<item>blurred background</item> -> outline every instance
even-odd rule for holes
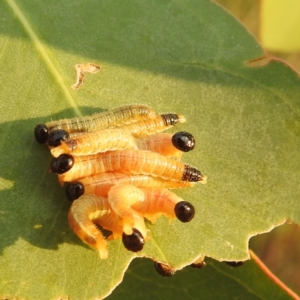
[[[283,60],[287,63],[300,75],[300,36],[299,32],[300,24],[300,1],[296,0],[287,0],[283,1],[279,0],[212,0],[216,3],[220,5],[227,10],[237,18],[257,40],[262,46],[266,53],[266,57],[265,64],[271,58],[275,58]]]
[[[259,65],[266,64],[269,60],[274,58],[282,60],[289,65],[300,75],[300,1],[298,0],[288,0],[284,1],[278,0],[215,0],[213,1],[226,9],[238,19],[257,40],[262,46],[265,51],[266,58],[259,61]],[[250,243],[250,247],[276,276],[279,278],[297,293],[300,294],[300,279],[299,275],[300,265],[300,227],[294,224],[286,224],[274,229],[269,233],[264,234],[251,238]]]

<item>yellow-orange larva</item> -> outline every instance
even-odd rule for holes
[[[146,118],[155,118],[156,114],[154,110],[147,106],[142,104],[136,104],[130,105],[123,106],[103,112],[99,113],[89,116],[78,117],[74,118],[48,122],[46,124],[49,130],[58,129],[64,129],[69,132],[77,132],[92,131],[98,129],[103,129],[115,126],[119,126],[130,123],[139,121]]]
[[[93,221],[94,219],[99,219],[107,214],[111,213],[111,209],[106,199],[91,195],[86,195],[73,202],[68,215],[68,219],[70,226],[80,239],[95,249],[99,250],[100,257],[104,259],[108,257],[107,243],[104,237]],[[115,228],[119,226],[119,218],[112,218],[112,222],[111,226]]]
[[[35,137],[37,142],[42,144],[47,142],[48,136],[50,132],[55,130],[62,129],[70,133],[93,131],[99,129],[104,129],[123,125],[139,121],[143,119],[151,119],[156,117],[155,111],[147,106],[142,104],[135,104],[133,105],[127,105],[107,111],[92,115],[93,116],[86,116],[47,122],[46,124],[39,124],[35,127],[34,132]]]
[[[61,141],[60,145],[56,147],[51,149],[51,152],[54,157],[57,157],[62,154],[66,153],[74,155],[87,155],[96,154],[102,152],[118,150],[127,149],[136,149],[138,148],[136,140],[129,132],[123,129],[119,128],[112,129],[107,129],[99,130],[91,132],[85,134],[81,134],[65,141]]]
[[[60,155],[57,153],[71,153],[74,155],[84,155],[102,152],[102,149],[105,149],[105,139],[101,137],[103,128],[102,128],[89,131],[70,133],[62,129],[54,129],[48,136],[47,142],[50,147],[57,147],[60,149],[53,150],[52,153],[55,156]],[[183,116],[172,113],[157,115],[155,118],[149,118],[123,125],[119,132],[112,129],[112,135],[108,137],[111,142],[115,139],[120,139],[120,145],[123,146],[121,140],[120,134],[122,129],[124,139],[128,139],[129,133],[133,136],[139,138],[155,134],[168,129],[179,122],[185,122],[185,118]],[[87,147],[83,147],[85,142],[89,143],[92,146],[93,150],[87,151]],[[107,137],[107,133],[104,130],[103,135]],[[111,129],[117,126],[110,126]],[[97,146],[99,146],[99,151],[97,150]],[[112,143],[116,144],[116,140]],[[62,144],[64,146],[58,146]]]
[[[123,173],[111,172],[102,173],[91,176],[85,177],[77,181],[67,183],[66,188],[66,195],[69,200],[73,200],[78,199],[81,195],[86,194],[95,194],[99,196],[107,197],[109,191],[112,186],[120,184],[129,184],[133,185],[137,187],[161,187],[173,189],[189,187],[193,186],[195,184],[192,182],[184,181],[180,181],[166,180],[158,177],[154,177],[147,175],[135,175]]]
[[[162,214],[165,214],[168,218],[172,219],[176,217],[182,222],[189,222],[194,217],[195,209],[189,202],[185,201],[172,192],[167,189],[158,187],[159,188],[138,188],[134,186],[126,184],[122,184],[120,185],[116,185],[111,188],[108,194],[108,201],[115,213],[122,219],[123,227],[123,231],[127,234],[131,234],[134,222],[133,216],[137,210],[140,213],[149,220],[154,221]]]
[[[60,182],[70,182],[85,177],[101,173],[110,172],[118,172],[149,175],[169,180],[197,182],[206,183],[206,176],[203,176],[200,171],[195,168],[183,163],[153,152],[141,150],[122,150],[120,151],[110,151],[89,156],[75,157],[65,154],[61,155],[57,158],[53,158],[51,164],[51,171],[59,174],[58,177]]]
[[[101,226],[105,229],[112,231],[114,240],[116,238],[120,238],[123,232],[123,228],[121,220],[112,210],[108,202],[107,198],[101,197],[94,195],[85,195],[73,202],[68,215],[68,219],[70,226],[79,238],[84,242],[93,248],[99,250],[100,258],[105,259],[108,257],[108,253],[107,242],[97,225]],[[146,237],[147,233],[143,218],[138,212],[133,215],[133,227],[141,233],[143,237]]]
[[[163,155],[180,158],[183,152],[175,147],[172,142],[173,134],[163,133],[159,133],[143,138],[137,139],[132,136],[130,132],[120,128],[115,128],[113,129],[105,129],[78,135],[60,142],[60,145],[50,150],[52,155],[56,157],[64,153],[76,156],[80,156],[96,154],[102,152],[130,149],[141,149],[159,153]]]
[[[191,205],[184,211],[177,211],[180,210],[180,203],[188,203],[174,193],[165,188],[157,187],[150,187],[148,188],[140,188],[144,195],[144,201],[136,202],[130,207],[139,212],[146,218],[153,222],[162,214],[171,219],[177,218],[183,222],[187,222],[191,220],[194,215],[194,211]],[[131,188],[132,190],[137,188],[132,186]],[[176,210],[177,206],[179,208]]]

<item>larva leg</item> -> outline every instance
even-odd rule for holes
[[[144,202],[137,202],[131,205],[131,208],[137,211],[153,222],[162,214],[164,214],[171,219],[176,217],[182,222],[188,222],[192,220],[194,216],[195,212],[193,205],[188,202],[183,200],[174,193],[165,188],[155,187],[151,188],[139,188],[144,194]]]
[[[190,187],[194,185],[194,182],[182,181],[165,180],[158,177],[154,177],[147,175],[134,175],[122,173],[112,172],[108,172],[106,173],[98,174],[80,179],[80,180],[72,182],[68,182],[66,185],[66,195],[68,199],[72,201],[78,199],[81,195],[86,194],[95,194],[99,196],[107,197],[109,189],[113,186],[119,184],[129,184],[133,185],[137,187],[162,187],[174,189],[181,188]]]
[[[130,235],[133,233],[134,219],[135,211],[130,208],[135,203],[144,201],[144,194],[139,188],[129,185],[122,184],[120,185],[116,185],[112,187],[108,193],[108,200],[111,207],[114,212],[122,219],[123,227],[123,231],[126,235]]]
[[[200,171],[193,167],[187,165],[181,162],[150,151],[138,150],[124,150],[122,151],[116,151],[103,153],[99,154],[99,162],[105,170],[104,172],[113,171],[135,174],[141,174],[154,176],[169,180],[197,182],[198,181],[205,183],[206,177],[202,175]]]
[[[80,239],[86,243],[93,248],[99,250],[100,258],[105,259],[108,257],[107,243],[101,232],[97,227],[93,221],[102,217],[110,213],[110,207],[106,198],[101,198],[94,195],[85,195],[73,202],[68,215],[68,219],[70,226]],[[111,224],[111,228],[119,226],[117,221],[116,224]]]
[[[108,129],[98,130],[93,132],[89,132],[78,136],[71,139],[67,139],[63,140],[59,146],[51,149],[51,152],[54,157],[58,157],[60,155],[64,153],[70,154],[78,156],[85,155],[89,155],[96,154],[102,152],[118,150],[127,149],[138,149],[136,141],[132,135],[128,131],[118,128],[113,129]]]

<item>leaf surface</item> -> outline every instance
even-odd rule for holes
[[[8,0],[0,3],[1,90],[0,163],[0,261],[2,268],[0,284],[0,295],[32,299],[55,299],[68,296],[72,299],[87,299],[102,298],[109,294],[122,279],[124,273],[135,254],[125,251],[120,241],[114,241],[109,244],[109,260],[100,260],[97,252],[84,245],[72,232],[67,222],[68,202],[54,175],[48,173],[50,155],[48,150],[34,141],[33,129],[36,124],[80,114],[85,115],[130,103],[145,103],[159,112],[177,111],[187,117],[187,123],[175,127],[172,132],[183,130],[193,133],[197,141],[197,148],[183,157],[184,161],[199,168],[209,178],[206,186],[198,184],[193,188],[175,192],[195,205],[197,213],[192,223],[183,224],[162,218],[154,225],[148,224],[152,234],[139,256],[148,256],[179,269],[189,264],[202,254],[218,260],[242,261],[248,258],[248,240],[251,236],[268,230],[288,220],[299,224],[299,173],[300,167],[299,78],[286,66],[275,61],[263,68],[251,69],[245,63],[262,55],[260,47],[241,25],[219,7],[208,1],[102,1],[18,1]],[[102,66],[104,70],[96,75],[87,74],[84,85],[76,92],[70,89],[75,82],[75,64],[90,61]]]

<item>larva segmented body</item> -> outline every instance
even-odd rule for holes
[[[107,214],[111,213],[111,209],[108,203],[107,199],[98,197],[93,195],[86,195],[73,202],[68,215],[68,219],[70,226],[80,239],[86,243],[93,248],[99,250],[100,257],[104,259],[108,257],[107,243],[104,237],[101,232],[96,226],[92,220],[99,219]],[[120,226],[118,218],[113,218],[112,221],[117,221],[111,225],[112,228],[116,229]]]
[[[123,184],[119,185],[116,185],[111,188],[108,194],[108,201],[112,209],[122,220],[123,232],[128,235],[132,234],[134,223],[134,216],[137,211],[145,217],[154,222],[161,214],[165,214],[170,219],[177,217],[182,222],[187,222],[191,221],[195,213],[195,209],[190,203],[185,201],[172,192],[167,189],[161,188],[140,188],[127,184]]]
[[[116,151],[101,153],[95,155],[78,157],[74,157],[73,165],[69,171],[58,175],[59,181],[61,182],[71,182],[78,179],[96,174],[108,172],[119,172],[135,174],[149,175],[169,180],[197,182],[206,183],[206,177],[201,174],[199,170],[183,163],[153,152],[141,150],[123,150],[121,151]],[[52,159],[51,165],[55,165],[56,161],[60,161],[60,157]],[[57,171],[52,168],[53,173]],[[69,158],[64,153],[63,155]]]
[[[124,125],[122,128],[125,140],[130,133],[133,137],[140,138],[148,138],[149,135],[153,135],[161,132],[170,128],[174,125],[178,123],[182,123],[186,121],[184,116],[172,113],[158,115],[154,118],[150,118],[144,119],[139,121]],[[101,142],[97,138],[98,134],[92,132],[90,133],[77,133],[69,134],[70,144],[73,139],[75,144],[78,139],[78,143],[80,143],[80,138],[84,139],[86,135],[92,134],[91,135],[95,140],[95,144]],[[83,151],[79,154],[75,154],[75,150],[73,153],[75,155],[84,155]],[[101,151],[97,151],[93,153],[103,152]],[[142,149],[148,150],[149,149],[143,148]],[[140,146],[142,147],[142,142]],[[71,146],[74,148],[74,145]],[[113,139],[113,137],[110,138]],[[103,139],[100,140],[103,141]]]
[[[151,135],[147,137],[142,139],[138,139],[137,142],[138,148],[142,150],[146,150],[158,153],[165,156],[175,157],[180,158],[182,155],[184,153],[173,145],[172,140],[173,135],[172,134],[164,133],[156,133],[158,134]]]
[[[122,234],[123,226],[120,218],[112,211],[107,199],[108,198],[98,197],[94,195],[85,195],[73,202],[73,203],[69,211],[68,218],[70,226],[79,238],[84,242],[93,248],[98,250],[101,259],[106,259],[108,256],[107,242],[97,225],[101,226],[105,229],[109,230],[113,232],[113,238],[119,238]],[[133,225],[145,238],[147,233],[143,218],[138,212],[133,215]]]
[[[96,154],[102,152],[118,150],[127,149],[136,149],[138,148],[136,140],[129,132],[120,128],[116,128],[112,129],[107,129],[99,130],[84,134],[76,136],[71,139],[67,139],[66,141],[61,141],[61,145],[57,147],[51,149],[51,152],[54,157],[57,157],[61,154],[66,153],[74,155],[87,155]]]
[[[155,111],[147,106],[142,104],[136,104],[132,105],[128,105],[120,107],[107,111],[92,115],[93,116],[86,116],[56,121],[47,122],[46,125],[51,132],[54,129],[64,129],[69,132],[77,132],[92,131],[98,129],[103,129],[115,126],[119,126],[127,124],[141,120],[145,118],[154,118],[156,115]]]
[[[184,200],[179,197],[174,193],[165,188],[155,187],[151,187],[147,188],[140,188],[144,195],[144,202],[137,202],[130,206],[134,209],[145,216],[144,217],[152,221],[152,222],[156,220],[161,214],[165,214],[169,218],[173,220],[176,216],[174,209],[176,204]]]
[[[102,112],[91,116],[86,116],[68,119],[64,119],[56,121],[51,121],[44,124],[39,124],[35,127],[34,132],[35,138],[38,143],[43,144],[47,142],[49,135],[52,131],[59,130],[64,130],[69,133],[73,133],[93,131],[99,129],[103,129],[116,127],[135,122],[145,119],[151,119],[156,117],[156,114],[154,110],[145,105],[139,104],[135,104],[133,105],[128,105],[113,109],[109,111]]]
[[[110,129],[99,130],[89,133],[82,134],[60,142],[60,145],[50,150],[52,154],[55,158],[64,153],[71,154],[75,156],[79,156],[90,155],[110,151],[130,149],[141,149],[159,153],[163,155],[180,158],[183,152],[175,147],[172,142],[173,134],[161,133],[156,134],[140,139],[136,139],[128,131],[118,128]]]
[[[116,185],[111,188],[108,194],[108,200],[111,207],[114,212],[120,217],[122,221],[123,231],[126,235],[131,235],[133,231],[134,223],[134,216],[136,212],[130,207],[134,204],[138,202],[143,202],[145,197],[142,190],[131,185]]]
[[[170,128],[174,125],[178,123],[182,123],[186,122],[186,120],[184,116],[173,113],[169,113],[165,114],[158,115],[154,118],[141,120],[138,122],[130,124],[128,124],[122,128],[129,130],[132,134],[135,137],[139,138],[143,137],[164,131]]]
[[[123,173],[108,172],[106,173],[98,174],[80,179],[79,181],[72,182],[68,184],[66,188],[66,192],[68,199],[73,200],[78,198],[83,194],[94,194],[105,197],[108,195],[108,192],[112,186],[122,184],[129,184],[133,185],[137,187],[161,187],[174,189],[181,188],[190,187],[194,185],[194,182],[182,181],[165,180],[158,177],[154,177],[147,175],[135,175]]]

